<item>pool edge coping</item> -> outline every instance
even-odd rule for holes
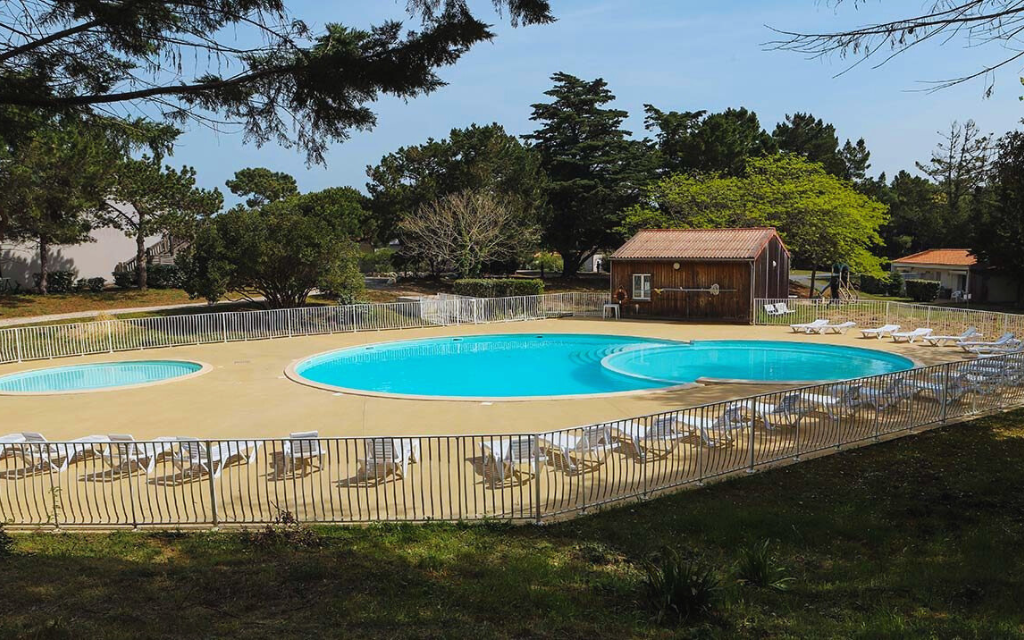
[[[117,391],[144,388],[188,380],[214,371],[214,366],[201,360],[183,359],[162,359],[158,361],[195,364],[200,366],[199,370],[183,375],[151,382],[86,389],[62,391],[51,391],[21,392],[0,390],[0,397],[32,397],[76,395]],[[7,375],[17,375],[52,369],[67,368],[79,366],[95,366],[109,364],[119,364],[135,362],[153,362],[159,360],[149,359],[141,360],[116,360],[78,365],[63,365],[56,367],[41,367],[15,372]]]

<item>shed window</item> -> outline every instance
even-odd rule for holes
[[[636,300],[650,300],[651,296],[651,274],[633,274],[633,287],[632,298]]]

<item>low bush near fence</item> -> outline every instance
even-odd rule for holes
[[[71,293],[75,288],[77,272],[73,270],[55,270],[47,272],[47,289],[49,293],[58,294],[62,294]],[[41,273],[34,273],[34,279],[35,285],[38,290],[41,280]]]
[[[543,294],[544,288],[543,281],[538,279],[465,279],[457,280],[454,284],[454,292],[458,295],[483,298],[492,298],[539,295]]]
[[[906,287],[907,295],[916,302],[932,302],[938,297],[941,287],[938,281],[912,279],[906,281]]]
[[[106,281],[102,278],[98,277],[96,278],[83,278],[78,280],[75,286],[75,291],[80,293],[85,292],[97,293],[102,292]]]

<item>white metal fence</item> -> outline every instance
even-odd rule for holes
[[[996,339],[1001,333],[1011,332],[1020,337],[1024,337],[1024,315],[991,312],[982,310],[964,309],[876,300],[864,300],[859,302],[829,304],[827,300],[787,299],[755,299],[754,324],[781,326],[812,321],[819,318],[837,322],[852,321],[857,323],[858,328],[869,328],[889,324],[897,324],[906,330],[922,327],[932,328],[936,334],[959,334],[972,325],[977,328],[986,336]],[[787,309],[793,312],[781,315],[771,315],[766,312],[766,305],[786,304]]]
[[[432,297],[408,302],[308,307],[281,310],[213,313],[26,327],[0,330],[0,364],[4,363],[163,347],[337,333],[530,320],[569,315],[598,316],[609,295],[602,293],[562,293],[491,299],[461,298],[447,296]]]
[[[543,433],[355,438],[292,437],[281,439],[216,440],[170,437],[144,442],[99,440],[93,437],[67,442],[30,441],[0,444],[0,519],[16,527],[142,527],[243,525],[272,522],[285,511],[302,522],[355,523],[378,521],[467,520],[489,518],[536,522],[577,514],[598,506],[634,499],[732,474],[753,471],[817,454],[1024,405],[1024,354],[1010,354],[981,360],[958,362],[848,381],[810,386],[651,415]]]

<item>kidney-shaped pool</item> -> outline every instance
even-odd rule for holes
[[[503,334],[396,341],[353,347],[313,356],[290,366],[286,373],[294,380],[327,389],[375,395],[462,400],[508,400],[629,393],[663,389],[691,384],[707,378],[763,382],[832,381],[893,372],[913,368],[913,362],[901,356],[874,350],[824,344],[774,341],[696,341],[691,343],[625,336],[581,334]]]

